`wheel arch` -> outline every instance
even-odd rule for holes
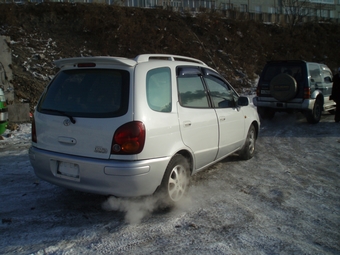
[[[320,90],[316,90],[312,92],[314,93],[311,94],[311,98],[314,99],[316,99],[318,97],[322,97],[323,99],[323,95],[321,91]]]
[[[311,96],[311,98],[315,99],[316,100],[314,101],[319,100],[321,101],[322,109],[323,111],[324,109],[324,97],[321,91],[317,90],[313,92]]]
[[[256,135],[256,140],[258,138],[259,132],[259,127],[260,129],[259,124],[255,119],[251,124],[252,125],[255,127]]]
[[[183,150],[181,150],[174,154],[174,156],[177,155],[182,155],[188,162],[190,169],[190,176],[192,173],[194,168],[194,164],[193,155],[187,150],[181,149]]]

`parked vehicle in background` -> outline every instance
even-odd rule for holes
[[[292,60],[290,61],[269,61],[265,66],[260,76],[257,88],[257,97],[254,97],[253,101],[257,108],[260,117],[264,119],[272,119],[276,112],[283,112],[299,111],[304,113],[309,123],[318,123],[321,117],[322,111],[335,111],[335,102],[329,99],[332,89],[332,72],[326,65],[318,63],[308,62],[300,60]]]
[[[255,108],[249,104],[249,99],[239,95],[223,77],[200,60],[182,56],[153,54],[144,54],[132,59],[113,57],[84,57],[57,60],[55,64],[61,69],[43,93],[35,111],[32,127],[32,146],[29,152],[30,160],[37,176],[54,184],[78,190],[120,197],[131,197],[149,195],[156,193],[161,194],[167,204],[172,204],[180,200],[187,191],[190,176],[233,153],[237,152],[242,159],[249,159],[254,155],[256,139],[260,128],[260,121]]]

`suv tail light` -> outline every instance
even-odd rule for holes
[[[257,96],[260,96],[260,88],[261,87],[257,86],[256,93]]]
[[[311,93],[310,88],[304,88],[304,97],[302,98],[307,99],[309,99],[311,97]]]
[[[134,121],[125,124],[118,128],[115,133],[113,137],[111,149],[111,154],[135,154],[140,153],[143,149],[145,141],[145,127],[143,123],[139,121]]]
[[[32,118],[31,134],[31,138],[32,142],[37,143],[37,139],[36,128],[34,116]]]

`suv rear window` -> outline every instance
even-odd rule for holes
[[[303,76],[302,64],[291,63],[287,63],[281,64],[283,63],[279,64],[268,64],[267,68],[264,70],[263,79],[264,81],[268,81],[269,82],[276,76],[282,73],[285,73],[295,78],[296,81],[301,81]]]
[[[46,92],[40,101],[37,109],[39,112],[57,115],[63,115],[67,114],[76,117],[88,117],[95,118],[116,117],[126,114],[128,107],[129,83],[129,72],[124,70],[102,69],[83,69],[79,70],[69,70],[61,71],[55,78],[48,87]]]

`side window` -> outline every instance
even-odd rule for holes
[[[211,76],[206,76],[204,78],[208,88],[213,104],[214,108],[225,108],[236,107],[236,103],[237,97],[236,93],[234,93],[234,91],[230,89],[226,83],[219,79],[215,77]]]
[[[333,82],[332,81],[332,76],[331,72],[327,70],[323,70],[322,72],[324,77],[324,82],[329,83]]]
[[[167,67],[162,67],[164,68],[159,68],[151,70],[147,73],[146,80],[146,89],[147,101],[150,108],[155,111],[164,112],[171,112],[172,101],[171,100],[171,70]]]
[[[309,75],[310,75],[313,82],[321,82],[321,74],[319,66],[315,64],[308,64],[309,70]]]
[[[209,104],[208,99],[206,95],[203,83],[201,78],[197,75],[185,75],[183,76],[179,76],[178,79],[178,85],[179,101],[181,105],[185,107],[198,108],[209,108]]]

